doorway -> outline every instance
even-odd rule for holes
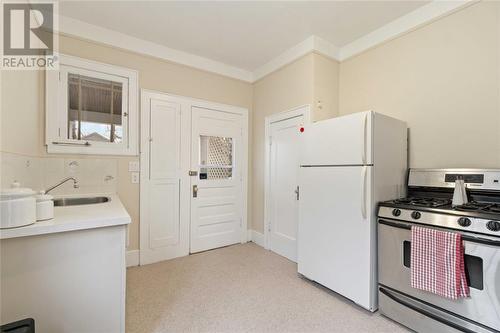
[[[241,242],[241,237],[243,225],[242,194],[242,183],[243,179],[242,168],[243,155],[247,153],[242,141],[243,129],[243,115],[196,107],[192,107],[191,144],[191,173],[195,174],[191,179],[191,227],[190,252],[194,253]]]
[[[247,241],[248,116],[247,109],[151,91],[143,90],[141,94],[141,156],[140,211],[140,264],[146,264],[186,255],[197,252]]]
[[[299,144],[301,128],[310,121],[309,112],[309,106],[304,106],[295,109],[277,114],[266,118],[266,178],[265,185],[265,234],[266,248],[295,262],[297,261],[298,202],[300,194],[300,190],[298,186],[299,160]]]

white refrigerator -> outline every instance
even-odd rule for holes
[[[299,206],[298,255],[298,273],[336,292],[371,311],[377,311],[377,275],[376,210],[378,202],[397,198],[404,195],[407,163],[407,127],[405,122],[370,111],[320,121],[306,126],[301,137],[301,149],[299,181],[300,195]]]

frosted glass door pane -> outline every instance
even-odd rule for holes
[[[216,180],[225,179],[232,179],[233,157],[233,139],[226,137],[207,136],[201,135],[200,138],[200,159],[199,163],[200,167],[200,179]]]

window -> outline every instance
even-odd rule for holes
[[[232,179],[233,163],[233,138],[209,136],[200,135],[200,159],[199,163],[200,167],[200,179],[213,180]]]
[[[47,71],[46,107],[47,113],[46,122],[46,145],[49,153],[109,154],[114,155],[138,155],[138,111],[137,104],[138,88],[136,71],[68,56],[60,55],[60,71]]]

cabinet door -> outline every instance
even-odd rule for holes
[[[183,114],[182,104],[174,100],[170,100],[168,96],[155,96],[157,97],[143,99],[143,122],[148,125],[142,127],[148,132],[142,134],[143,156],[142,163],[147,163],[149,167],[146,174],[142,175],[141,184],[142,189],[141,194],[141,264],[145,264],[168,259],[188,254],[189,241],[188,237],[189,225],[189,206],[187,169],[186,158],[188,158],[189,126]]]

